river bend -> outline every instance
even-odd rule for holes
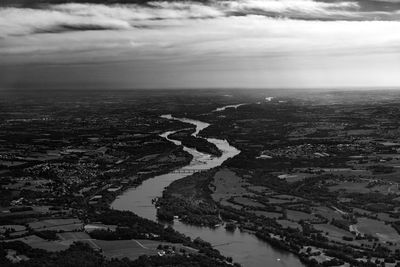
[[[286,266],[295,267],[304,266],[295,255],[279,250],[275,249],[265,242],[260,240],[252,234],[241,232],[238,228],[233,232],[226,231],[223,225],[214,229],[206,227],[200,227],[184,224],[176,219],[172,225],[175,230],[193,238],[199,237],[215,246],[224,256],[232,257],[234,261],[239,263],[246,267],[259,267],[263,266],[273,267]],[[137,187],[127,190],[112,203],[111,207],[118,210],[128,210],[133,212],[142,217],[155,221],[157,221],[156,214],[157,210],[152,201],[155,198],[161,196],[163,191],[168,185],[174,181],[189,175],[189,174],[171,172],[166,174],[156,176],[145,181]],[[207,170],[219,166],[226,160],[240,153],[240,151],[231,145],[225,140],[207,138],[208,141],[215,144],[222,152],[222,157],[214,157],[207,154],[201,153],[192,148],[184,147],[184,150],[193,155],[193,159],[189,165],[182,167],[185,169],[202,169]],[[190,123],[196,126],[195,137],[203,129],[210,125],[207,123],[191,119],[181,118],[175,118],[170,115],[163,115],[162,117],[168,119],[178,120],[186,123]],[[169,139],[168,136],[174,131],[169,131],[160,135],[178,145],[182,145],[180,141]]]

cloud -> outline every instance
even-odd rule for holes
[[[234,73],[240,76],[241,71],[245,68],[247,77],[253,77],[252,71],[260,74],[264,68],[271,72],[308,68],[316,69],[320,61],[329,67],[333,65],[337,70],[342,61],[351,66],[351,61],[354,57],[370,59],[357,64],[357,68],[373,63],[372,57],[383,64],[391,58],[391,71],[400,65],[400,28],[400,22],[394,18],[400,15],[397,11],[386,12],[362,11],[358,3],[346,1],[324,2],[308,0],[238,0],[209,2],[205,4],[190,2],[149,2],[146,6],[135,5],[70,4],[52,5],[36,9],[22,8],[0,8],[0,54],[2,58],[0,66],[34,64],[42,66],[66,65],[77,66],[105,66],[125,64],[137,72],[151,72],[156,69],[159,75],[174,70],[177,77],[181,71],[196,80],[197,71],[210,76],[210,71],[215,70],[215,80],[219,74],[228,75]],[[374,20],[387,16],[393,20]]]
[[[217,5],[229,14],[244,15],[261,15],[280,18],[282,17],[295,19],[312,20],[396,20],[400,19],[399,15],[394,11],[383,11],[373,10],[366,11],[358,2],[352,1],[342,1],[328,2],[309,0],[238,0],[236,1],[225,1],[217,2]]]
[[[138,20],[161,19],[199,18],[223,16],[223,13],[213,7],[194,2],[156,2],[149,2],[145,5],[128,4],[124,5],[112,5],[90,4],[79,4],[71,3],[51,6],[51,9],[67,13],[75,16],[94,17],[104,17],[125,20]]]
[[[33,33],[59,33],[73,31],[97,31],[112,30],[116,30],[120,29],[120,27],[115,25],[100,25],[96,24],[84,23],[80,24],[78,23],[62,24],[62,23],[56,25],[52,27],[41,28],[39,29],[33,30]]]
[[[375,2],[379,2],[394,3],[400,3],[400,0],[371,0],[371,1]]]
[[[311,20],[374,20],[378,19],[393,20],[399,19],[400,15],[398,12],[380,12],[374,11],[362,12],[358,3],[349,1],[322,2],[311,0],[237,0],[235,1],[211,1],[203,4],[196,2],[173,2],[161,1],[149,2],[145,5],[129,4],[112,4],[114,5],[72,3],[42,6],[41,8],[22,8],[8,7],[0,8],[0,37],[26,35],[40,33],[59,33],[73,31],[112,30],[129,30],[135,27],[147,27],[154,20],[173,20],[178,25],[180,20],[194,19],[211,19],[223,17],[258,15],[269,17]],[[163,27],[162,22],[157,25]]]
[[[302,17],[310,19],[313,18],[338,18],[338,16],[343,17],[351,17],[355,15],[352,12],[359,10],[359,4],[355,2],[334,2],[330,3],[326,2],[319,2],[311,0],[241,0],[237,1],[224,1],[220,3],[223,7],[232,12],[241,12],[245,14],[256,14],[260,15],[265,14],[274,14],[279,16],[292,17]]]
[[[138,22],[150,20],[178,19],[191,18],[207,18],[221,16],[224,14],[213,7],[190,2],[186,3],[150,2],[147,6],[133,5],[116,5],[86,4],[79,4],[73,3],[47,6],[47,8],[38,9],[20,8],[0,8],[0,36],[15,35],[25,35],[33,33],[57,33],[66,31],[95,30],[125,30],[134,27]]]
[[[319,21],[297,20],[282,18],[274,18],[256,15],[220,17],[210,19],[173,19],[161,21],[157,20],[141,21],[147,27],[133,27],[120,31],[109,30],[105,33],[97,31],[73,31],[60,34],[49,34],[38,37],[32,36],[6,38],[0,48],[0,54],[6,54],[35,53],[38,60],[48,51],[69,51],[66,55],[67,60],[82,60],[86,58],[79,53],[77,59],[70,55],[75,50],[81,53],[82,49],[87,50],[92,46],[104,51],[95,55],[98,60],[104,60],[116,53],[124,60],[182,60],[189,61],[194,59],[211,57],[218,58],[236,57],[261,58],[289,56],[330,55],[385,53],[398,53],[400,45],[400,22],[396,21]]]
[[[61,29],[78,30],[87,30],[88,28],[97,29],[126,29],[130,28],[130,24],[126,21],[109,17],[83,16],[78,16],[55,10],[48,9],[44,10],[40,9],[10,8],[2,8],[0,11],[0,36],[11,36],[26,35],[41,32],[57,32],[64,31]]]

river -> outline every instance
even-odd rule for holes
[[[242,104],[230,105],[225,106],[218,108],[217,108],[211,112],[220,112],[225,110],[229,108],[233,108],[236,109],[241,106],[246,105],[246,103],[240,103]]]
[[[192,238],[199,237],[215,246],[224,256],[232,257],[234,261],[239,263],[246,267],[258,267],[265,266],[269,267],[282,266],[295,267],[304,266],[294,254],[272,248],[269,244],[260,240],[253,235],[237,229],[233,232],[226,231],[222,226],[214,229],[206,227],[198,227],[185,224],[175,219],[173,225],[174,229]],[[152,199],[161,196],[164,188],[174,181],[182,178],[190,174],[176,173],[170,173],[162,175],[156,176],[145,181],[138,187],[127,190],[112,203],[111,207],[118,210],[128,210],[133,212],[140,216],[151,220],[156,221],[156,208],[152,203]],[[221,165],[225,160],[241,152],[224,140],[209,138],[208,141],[215,144],[223,153],[221,157],[213,157],[184,146],[184,150],[193,155],[193,160],[183,169],[210,169]],[[168,119],[174,119],[193,124],[196,126],[195,136],[203,129],[209,126],[209,124],[197,120],[174,118],[170,115],[163,115],[162,117]],[[172,131],[160,135],[178,145],[182,144],[178,141],[169,139],[168,136]]]

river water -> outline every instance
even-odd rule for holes
[[[191,226],[175,220],[172,226],[175,230],[193,238],[199,237],[215,246],[224,256],[232,257],[234,261],[239,263],[246,267],[275,267],[286,266],[295,267],[304,266],[295,255],[272,248],[269,244],[260,240],[253,235],[243,232],[238,229],[233,232],[226,231],[222,226],[214,229],[206,227]],[[174,181],[189,175],[181,173],[169,173],[162,175],[156,176],[145,181],[138,187],[127,190],[112,203],[111,207],[118,210],[128,210],[133,212],[140,216],[151,220],[156,221],[156,208],[152,203],[152,199],[161,196],[164,188]],[[215,144],[224,154],[220,157],[213,157],[184,146],[184,150],[193,155],[193,159],[189,165],[182,168],[187,169],[210,169],[221,165],[225,160],[241,152],[224,140],[209,138],[208,141]],[[209,126],[209,124],[197,120],[174,118],[170,115],[163,115],[162,117],[168,119],[174,119],[193,124],[197,127],[193,135],[197,135],[201,130]],[[182,145],[179,141],[168,139],[168,135],[174,132],[170,131],[160,135],[178,145]]]
[[[236,109],[241,106],[246,105],[246,103],[240,103],[242,104],[230,105],[225,106],[218,108],[217,108],[211,112],[220,112],[225,110],[229,108],[233,108]]]

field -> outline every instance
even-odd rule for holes
[[[81,221],[78,219],[50,219],[48,220],[43,220],[30,223],[29,222],[29,226],[33,229],[38,230],[45,230],[64,231],[71,231],[78,230],[82,229],[83,225]]]
[[[268,191],[268,189],[262,186],[249,186],[246,188],[250,191],[254,191],[258,193],[263,193]]]
[[[305,200],[302,198],[289,195],[276,194],[269,197],[269,203],[276,204],[292,203],[301,202]]]
[[[327,233],[328,233],[329,240],[330,239],[343,242],[343,236],[354,238],[354,236],[349,232],[339,228],[333,225],[329,224],[315,224],[314,227],[316,229],[323,232],[324,234]]]
[[[314,215],[303,212],[292,210],[287,210],[287,218],[290,220],[296,221],[297,222],[301,220],[314,220],[317,218]]]
[[[342,217],[342,215],[337,211],[327,207],[321,206],[317,206],[319,207],[313,207],[312,210],[313,213],[322,215],[323,217],[328,219],[330,221],[333,219],[341,219]]]
[[[214,180],[210,187],[214,189],[212,195],[213,201],[219,202],[222,200],[226,200],[233,196],[241,196],[248,193],[243,187],[244,185],[248,185],[242,178],[238,176],[232,171],[228,169],[224,169],[217,172],[214,176]]]
[[[28,236],[21,238],[15,239],[13,240],[18,240],[23,242],[27,244],[33,248],[43,249],[50,252],[61,251],[66,249],[72,244],[74,240],[51,241],[48,241],[39,237],[35,235],[30,235],[32,236]]]
[[[380,212],[382,213],[377,213],[377,215],[378,219],[384,221],[389,222],[393,222],[398,221],[398,218],[394,218],[390,217],[391,216],[387,213],[386,213]]]
[[[277,172],[278,178],[283,179],[287,182],[290,183],[299,182],[297,181],[302,181],[307,178],[315,176],[315,174],[306,173],[300,172],[295,172],[297,173],[289,174],[283,173],[278,175],[278,173]]]
[[[358,222],[355,226],[358,231],[362,233],[372,235],[378,238],[382,241],[399,242],[400,240],[400,236],[395,229],[381,221],[376,220],[367,218],[365,217],[360,217],[362,218],[358,218]]]
[[[142,255],[157,255],[157,250],[148,247],[143,245],[138,241],[132,240],[117,240],[113,241],[93,240],[87,240],[87,242],[95,248],[102,250],[103,255],[109,258],[120,258],[127,257],[131,259],[135,259]]]
[[[234,200],[237,203],[244,206],[257,207],[261,208],[265,206],[261,204],[248,198],[244,197],[235,197]]]
[[[57,235],[60,239],[61,240],[76,240],[90,239],[90,237],[87,233],[83,232],[66,232],[62,233],[58,233]]]
[[[177,252],[181,249],[191,253],[196,252],[196,250],[184,246],[180,244],[175,244],[163,242],[148,240],[115,240],[113,241],[95,240],[92,239],[85,241],[96,248],[101,249],[104,255],[109,258],[122,258],[126,257],[134,260],[135,259],[142,255],[157,255],[158,249],[156,248],[160,245],[166,246],[175,247]]]
[[[102,251],[102,254],[109,258],[122,258],[126,257],[135,260],[141,255],[157,255],[159,245],[175,247],[177,252],[178,252],[182,249],[189,253],[194,253],[198,251],[194,249],[180,244],[175,244],[150,240],[117,240],[109,241],[92,239],[89,235],[83,232],[69,232],[67,233],[61,233],[57,234],[60,240],[54,241],[48,241],[34,235],[29,236],[17,239],[15,239],[23,242],[34,248],[43,249],[52,252],[61,251],[66,249],[74,242],[78,241],[86,243],[96,250]]]
[[[12,229],[17,232],[19,231],[23,231],[27,228],[25,226],[21,225],[1,225],[0,228],[0,233],[4,233],[6,230],[7,229]]]
[[[341,182],[337,185],[331,186],[329,188],[330,191],[345,191],[351,193],[369,193],[371,190],[372,189],[365,187],[370,183],[366,181],[357,183],[350,181],[344,181],[346,182]]]
[[[272,204],[284,204],[292,202],[290,200],[275,198],[270,197],[269,199],[268,197],[268,202]]]

